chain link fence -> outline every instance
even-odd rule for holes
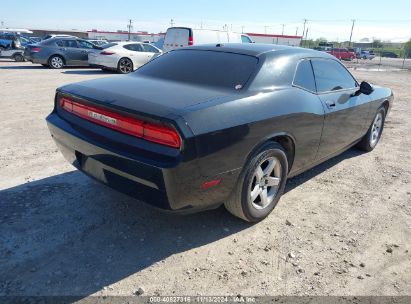
[[[344,64],[348,67],[356,69],[379,70],[383,71],[384,70],[388,70],[392,71],[397,70],[411,70],[411,59],[401,58],[390,58],[378,56],[372,59],[355,59],[351,61],[345,61]]]

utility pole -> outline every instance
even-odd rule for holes
[[[242,33],[244,33],[244,30],[245,26],[244,25],[240,27],[242,27]]]
[[[296,31],[295,36],[299,35],[298,34],[299,27],[296,27]]]
[[[308,20],[306,19],[304,19],[303,30],[302,35],[301,46],[304,46],[304,40],[303,42],[306,26],[306,24]]]
[[[127,25],[128,29],[128,41],[132,40],[131,39],[131,35],[132,23],[133,22],[130,18],[129,20],[129,24]]]
[[[308,38],[308,32],[309,28],[307,27],[305,35],[305,39],[307,42]]]
[[[282,24],[282,35],[283,37],[284,33],[285,24]]]
[[[173,27],[174,27],[175,22],[174,19],[171,19],[170,22],[170,26]]]
[[[354,27],[356,20],[352,20],[352,25],[350,37],[349,42],[349,46],[351,47],[352,38]]]

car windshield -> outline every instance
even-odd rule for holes
[[[177,50],[163,55],[145,65],[136,71],[134,75],[139,75],[144,76],[205,86],[219,87],[238,90],[244,87],[253,72],[256,68],[258,63],[258,59],[252,56],[223,52],[196,50]]]

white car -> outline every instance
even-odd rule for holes
[[[204,29],[197,29],[181,27],[172,27],[168,29],[164,39],[163,51],[165,52],[179,48],[196,45],[202,44],[221,43],[253,43],[253,42],[248,35],[244,34],[227,31],[212,30]]]
[[[125,74],[129,73],[135,70],[157,56],[161,55],[162,51],[151,44],[138,42],[114,42],[101,46],[101,52],[89,53],[88,58],[88,62],[90,66],[100,68],[104,70],[115,70],[120,73]]]

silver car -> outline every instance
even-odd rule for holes
[[[27,45],[23,56],[29,61],[47,66],[54,69],[59,69],[65,66],[88,66],[88,57],[89,53],[98,52],[101,48],[85,40],[74,37],[58,37],[45,40],[37,44],[31,44]]]

